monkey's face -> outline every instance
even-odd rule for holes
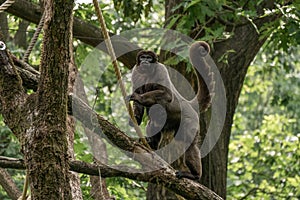
[[[152,64],[154,59],[151,55],[145,54],[144,54],[140,56],[139,59],[140,65],[150,65],[151,62]]]
[[[139,52],[138,53],[136,58],[136,62],[138,66],[139,65],[143,62],[144,63],[156,63],[158,59],[157,55],[152,51],[147,51],[143,50]]]
[[[157,57],[155,53],[151,51],[142,51],[138,53],[137,58],[137,71],[138,69],[139,73],[146,74],[150,75],[150,74],[154,73],[155,69],[155,65],[157,62]]]

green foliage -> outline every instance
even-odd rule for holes
[[[108,187],[109,193],[117,199],[131,200],[132,199],[145,199],[145,192],[147,184],[142,182],[134,181],[129,179],[116,177],[114,178],[106,178],[106,184]],[[88,140],[83,131],[82,127],[77,127],[77,131],[75,137],[75,141],[74,148],[76,152],[76,159],[84,161],[90,163],[92,163],[94,157],[90,146]],[[114,165],[118,166],[119,165],[129,165],[135,167],[132,161],[128,157],[104,140],[109,158],[108,163],[110,166]],[[80,174],[81,188],[83,195],[83,199],[91,199],[90,196],[91,185],[89,176],[84,174]],[[99,152],[96,153],[99,154]]]
[[[9,14],[7,15],[8,21],[8,28],[9,34],[10,36],[8,41],[5,41],[8,49],[10,49],[12,53],[20,58],[22,58],[23,57],[26,50],[26,49],[23,48],[19,46],[16,43],[13,38],[14,38],[18,30],[19,23],[22,21],[21,19]],[[35,46],[34,47],[32,52],[30,55],[30,61],[31,65],[38,65],[40,61],[42,36],[42,32],[39,36]],[[28,45],[35,32],[37,25],[31,24],[27,27],[27,30],[23,33],[26,38]],[[1,21],[0,24],[1,26]]]
[[[4,123],[2,115],[0,115],[0,154],[1,156],[5,156],[12,157],[21,158],[20,151],[20,147],[19,143],[17,139],[12,133],[10,129]]]
[[[243,26],[250,22],[260,36],[261,39],[269,37],[271,35],[273,43],[273,50],[280,49],[287,51],[289,47],[300,42],[300,14],[297,3],[293,3],[283,7],[281,1],[275,2],[276,7],[271,10],[264,9],[259,13],[256,11],[259,6],[262,6],[263,1],[250,1],[202,0],[186,1],[181,1],[172,10],[173,13],[167,21],[166,28],[175,29],[195,39],[200,39],[206,41],[212,44],[219,41],[225,40],[233,36],[234,30],[238,27]],[[275,16],[273,15],[282,15],[282,17],[277,20],[270,23],[266,23],[263,27],[258,28],[256,24],[258,19]],[[229,51],[221,57],[222,62],[226,62]],[[171,64],[176,64],[174,59]]]
[[[221,39],[227,37],[224,28],[227,27],[221,24],[225,22],[230,22],[232,25],[234,21],[239,19],[236,17],[238,9],[237,5],[226,1],[195,0],[193,1],[183,1],[173,8],[174,15],[172,15],[166,28],[172,28],[176,23],[176,30],[178,30],[185,34],[190,35],[194,38],[197,38],[201,36],[203,40],[209,41],[213,41]],[[222,9],[225,5],[227,9]]]
[[[265,24],[265,26],[260,30],[262,34],[261,38],[267,35],[267,36],[271,34],[271,39],[268,41],[272,42],[273,46],[273,50],[278,49],[282,49],[286,52],[292,46],[296,44],[300,44],[300,19],[299,2],[295,1],[294,3],[287,6],[281,6],[278,4],[276,4],[277,9],[270,10],[266,10],[265,12],[265,16],[270,15],[278,14],[283,16],[279,20],[275,21],[270,24]]]
[[[108,188],[110,192],[114,197],[115,195],[116,200],[141,200],[146,199],[145,197],[146,183],[140,183],[129,179],[123,178],[109,178],[105,180],[107,180]]]
[[[99,27],[99,23],[94,7],[95,6],[91,3],[83,3],[79,4],[76,4],[76,5],[74,9],[75,11],[74,16],[79,18],[96,26],[97,27]],[[116,30],[114,27],[113,23],[113,19],[114,19],[118,16],[114,16],[116,15],[115,9],[109,4],[105,4],[107,3],[100,2],[100,6],[102,10],[106,24],[107,28],[114,31]]]
[[[103,12],[107,27],[111,32],[115,33],[119,33],[122,31],[128,30],[136,28],[151,27],[159,27],[163,26],[163,20],[161,20],[164,14],[164,8],[161,6],[162,4],[161,0],[137,0],[139,1],[128,0],[120,1],[114,0],[113,4],[109,2],[100,2],[100,5]],[[75,11],[75,16],[80,18],[97,26],[99,26],[99,24],[92,4],[88,4],[83,3],[79,4],[76,4]]]
[[[93,162],[93,156],[91,152],[90,148],[88,144],[88,139],[85,134],[83,129],[81,126],[77,125],[76,127],[76,131],[74,141],[74,145],[75,155],[76,159],[86,162],[91,163]]]
[[[135,22],[136,22],[140,19],[142,14],[144,14],[146,18],[148,17],[150,12],[153,5],[153,0],[137,0],[139,1],[127,0],[121,1],[117,0],[113,0],[114,4],[114,6],[118,12],[119,11],[122,10],[122,14],[123,14],[125,18],[130,18]]]
[[[291,44],[299,44],[300,36],[300,21],[299,2],[292,3],[286,6],[282,6],[282,1],[275,1],[276,8],[269,10],[264,10],[260,15],[256,11],[257,7],[262,6],[262,1],[248,1],[204,0],[182,1],[181,1],[181,2],[172,9],[174,13],[168,20],[167,28],[174,28],[176,25],[176,30],[178,30],[185,34],[189,35],[196,39],[198,38],[210,42],[220,41],[232,36],[235,27],[241,26],[249,22],[251,23],[258,33],[262,33],[261,36],[263,38],[270,35],[272,32],[272,41],[276,40],[276,49],[282,48],[286,51]],[[273,15],[282,15],[283,17],[272,23],[266,23],[264,27],[259,30],[256,25],[255,20],[261,18]]]
[[[288,54],[283,51],[269,52],[271,48],[267,46],[263,52],[259,55],[254,65],[250,67],[243,89],[235,116],[230,147],[228,173],[228,198],[233,199],[299,199],[300,195],[300,188],[299,184],[300,178],[300,134],[299,123],[300,113],[299,109],[300,103],[300,91],[299,87],[300,83],[300,66],[298,60],[299,52],[299,48],[290,47]]]
[[[17,139],[16,138],[12,133],[8,127],[4,124],[2,115],[0,115],[0,156],[4,156],[16,158],[21,158],[20,150],[20,146]],[[17,186],[21,189],[25,177],[24,172],[19,170],[7,169],[7,170],[15,181],[16,181]],[[6,200],[10,200],[3,188],[0,185],[0,199]]]

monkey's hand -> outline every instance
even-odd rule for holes
[[[127,103],[131,101],[131,96],[133,95],[127,95],[125,98],[125,102]]]
[[[140,95],[135,92],[132,94],[127,96],[126,99],[128,101],[132,101],[139,102],[141,98]]]
[[[133,94],[129,95],[125,98],[126,103],[131,102],[129,101],[139,102],[140,98],[141,99],[140,95],[135,92]]]
[[[136,101],[135,101],[134,97],[139,95],[135,93],[134,93],[130,95],[128,95],[125,99],[126,103],[129,103],[130,101],[134,101],[133,104],[133,108],[134,116],[136,120],[138,125],[140,125],[141,124],[144,113],[144,106],[140,104]],[[134,127],[133,120],[131,119],[129,119],[129,125],[133,127]]]

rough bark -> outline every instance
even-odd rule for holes
[[[102,177],[124,177],[140,181],[146,181],[152,183],[160,182],[165,184],[170,190],[175,191],[183,196],[188,199],[211,200],[211,199],[222,200],[220,197],[210,190],[203,186],[192,181],[185,179],[178,179],[172,174],[165,170],[161,170],[149,172],[137,172],[131,168],[123,167],[119,170],[114,168],[107,167],[106,165],[98,164],[91,164],[80,161],[70,161],[70,170],[81,173],[92,175],[98,175],[100,167]],[[25,169],[25,165],[23,159],[16,159],[5,157],[0,157],[0,167],[7,168],[21,169]]]
[[[67,118],[67,129],[68,153],[71,160],[75,160],[74,148],[74,144],[75,130],[76,122],[74,117],[68,115]],[[78,174],[79,173],[71,172],[70,177],[70,184],[72,195],[72,199],[75,200],[83,200],[80,182],[80,178]],[[74,92],[75,82],[77,75],[76,71],[77,72],[74,60],[73,54],[71,53],[70,56],[70,62],[68,72],[69,70],[68,81],[68,94],[70,94]],[[73,52],[73,45],[71,41],[69,44],[69,52]],[[71,34],[70,38],[73,38]],[[69,32],[72,33],[72,30]]]
[[[92,111],[85,103],[75,97],[72,98],[73,106],[71,105],[73,109],[71,114],[75,116],[79,120],[88,128],[101,136],[101,134],[105,134],[106,137],[121,149],[135,153],[131,157],[140,163],[142,166],[151,171],[148,175],[147,181],[153,183],[160,183],[164,185],[171,190],[183,196],[188,199],[221,199],[220,197],[206,188],[199,184],[193,181],[184,179],[178,179],[175,175],[175,171],[164,161],[150,150],[141,145],[136,143],[136,142],[121,131],[117,129],[111,124],[100,116]],[[137,177],[137,180],[143,180],[139,177]],[[140,172],[143,174],[147,174],[147,172]],[[140,173],[136,173],[137,176]]]
[[[179,194],[188,199],[222,199],[212,191],[201,185],[193,181],[185,179],[178,179],[175,175],[175,171],[166,163],[150,150],[149,150],[142,145],[137,143],[126,135],[126,134],[116,128],[110,123],[94,112],[83,102],[75,97],[72,98],[72,99],[75,110],[73,108],[72,113],[78,119],[87,127],[94,130],[98,135],[105,134],[107,138],[120,148],[134,153],[132,158],[136,160],[151,171],[149,172],[137,172],[129,168],[118,170],[113,169],[100,165],[96,165],[92,170],[94,175],[99,174],[98,167],[100,167],[102,175],[105,176],[106,172],[111,173],[111,176],[125,176],[133,179],[155,183],[159,182],[171,190]],[[79,169],[75,165],[71,164],[71,169],[81,172],[87,172],[91,170],[88,164],[86,164]],[[1,162],[0,167],[12,167],[10,159],[4,159],[0,157]],[[18,160],[17,168],[22,168],[22,164]]]
[[[3,12],[4,13],[0,13],[0,29],[3,35],[4,40],[7,41],[9,40],[9,33],[8,29],[9,30],[7,18],[7,13]]]
[[[73,1],[58,1],[45,1],[45,9],[46,15],[45,19],[42,58],[40,67],[41,75],[38,87],[37,93],[31,96],[28,100],[27,108],[31,119],[27,122],[31,125],[26,131],[23,146],[23,151],[29,177],[32,199],[72,199],[70,182],[69,166],[69,162],[67,138],[67,112],[66,108],[67,102],[68,76],[68,70],[71,63],[71,53],[69,48],[71,41],[71,21]]]
[[[1,185],[8,195],[12,200],[16,200],[20,197],[22,193],[21,192],[14,182],[9,173],[4,169],[0,168],[0,185]]]
[[[95,176],[90,176],[91,188],[90,194],[93,199],[98,200],[106,200],[115,199],[111,197],[107,189],[107,187],[105,179],[99,176],[98,177],[99,171],[98,169],[98,174]]]
[[[149,183],[148,186],[146,196],[147,199],[156,200],[180,200],[184,199],[183,197],[170,190],[163,184],[159,182],[155,183]],[[188,172],[189,170],[184,161],[184,155],[178,158],[178,159],[171,163],[171,161],[172,160],[167,160],[168,164],[169,162],[173,168],[177,170],[184,171]],[[174,132],[170,131],[162,132],[162,136],[161,141],[159,145],[159,149],[173,141],[174,139]],[[162,151],[162,157],[171,159],[172,155],[170,155],[170,151]],[[179,152],[175,153],[175,149],[173,149],[172,154],[179,154],[181,150],[180,149],[180,148],[177,148]],[[178,141],[178,147],[181,145]]]
[[[97,114],[81,100],[75,97],[69,96],[69,103],[68,107],[69,113],[73,115],[84,124],[84,126],[92,130],[99,135],[105,134],[107,138],[120,148],[133,153],[131,154],[132,158],[141,163],[145,167],[150,170],[154,170],[148,173],[140,172],[133,172],[130,168],[126,169],[116,170],[102,166],[96,165],[91,169],[87,163],[81,167],[73,163],[79,163],[73,161],[70,167],[74,171],[94,175],[98,175],[100,166],[102,177],[110,176],[123,176],[132,179],[154,183],[160,183],[170,190],[174,191],[188,199],[221,199],[220,197],[210,190],[205,187],[190,180],[184,179],[178,179],[175,175],[175,171],[166,163],[162,159],[146,148],[127,136],[126,134],[119,130],[106,120]],[[24,169],[24,163],[18,161],[12,165],[13,159],[3,159],[2,156],[0,163],[0,167],[9,167],[19,169]],[[15,131],[27,124],[26,121],[21,123],[18,127],[14,128]],[[11,129],[15,123],[8,123]],[[4,112],[5,118],[10,113]],[[10,68],[2,65],[2,69]],[[28,65],[23,67],[28,69]],[[22,82],[18,82],[20,87]],[[0,65],[3,60],[0,59]],[[11,79],[15,81],[20,79]],[[28,70],[27,73],[31,73]]]
[[[28,96],[22,86],[22,81],[14,65],[9,53],[5,50],[0,50],[0,98],[2,109],[2,114],[6,123],[17,137],[20,140],[29,177],[32,199],[71,199],[71,188],[69,184],[69,166],[68,162],[66,129],[68,72],[70,61],[70,55],[69,46],[71,42],[70,32],[73,1],[45,1],[45,7],[47,14],[45,25],[45,35],[43,43],[43,48],[41,66],[41,74],[37,93]]]

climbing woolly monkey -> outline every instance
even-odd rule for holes
[[[176,176],[194,179],[200,179],[202,171],[200,151],[198,147],[199,119],[199,113],[198,106],[200,103],[200,111],[204,111],[210,105],[211,97],[213,93],[214,85],[213,73],[211,72],[210,67],[205,61],[205,57],[210,51],[209,45],[206,42],[200,41],[192,44],[189,53],[191,63],[196,70],[198,89],[196,96],[191,100],[187,100],[180,94],[172,83],[169,74],[165,65],[159,63],[156,54],[151,51],[142,51],[137,54],[136,63],[132,73],[132,86],[133,92],[129,98],[133,103],[134,115],[139,125],[141,123],[145,108],[149,119],[146,128],[147,140],[152,149],[158,149],[161,138],[161,134],[168,132],[174,132],[174,136],[175,140],[183,142],[187,145],[184,157],[185,163],[191,172],[178,171]],[[205,77],[205,81],[198,71],[201,71]]]

